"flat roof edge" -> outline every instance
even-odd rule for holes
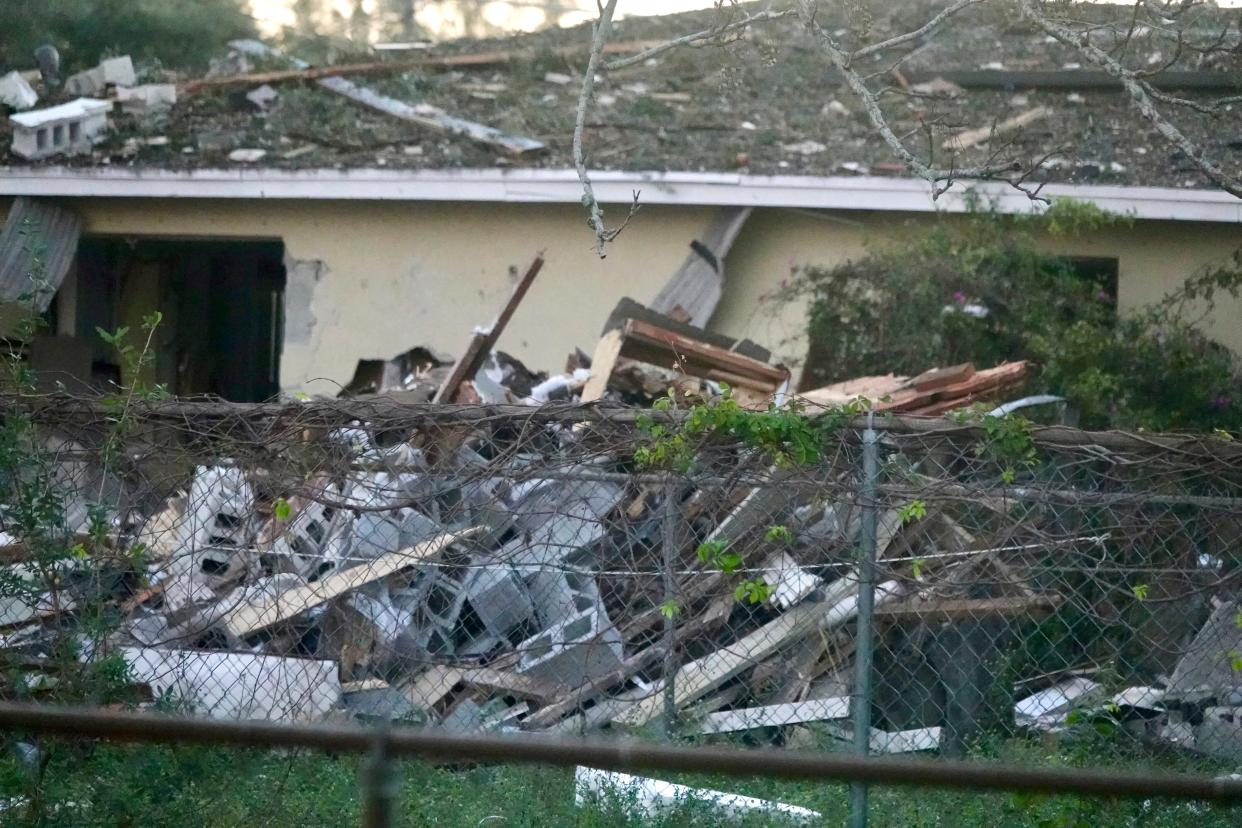
[[[144,168],[51,167],[0,167],[0,196],[34,196],[72,198],[243,199],[341,200],[574,204],[581,202],[582,190],[573,169],[536,169],[393,170],[378,168],[345,170],[201,169],[184,171]],[[1001,182],[962,181],[934,202],[929,184],[915,178],[778,176],[709,172],[599,172],[591,173],[596,193],[602,203],[628,204],[638,190],[642,205],[739,206],[902,212],[963,212],[969,209],[968,192],[992,201],[1002,213],[1028,213],[1042,208],[1023,193]],[[1242,223],[1242,201],[1220,190],[1108,185],[1048,184],[1041,190],[1041,196],[1077,198],[1135,218]]]

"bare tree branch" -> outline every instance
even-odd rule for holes
[[[927,181],[932,185],[932,198],[937,198],[949,189],[955,180],[962,178],[988,179],[1001,177],[1005,173],[1017,172],[1013,163],[957,169],[953,168],[935,168],[917,158],[904,144],[893,131],[880,107],[876,96],[867,85],[862,76],[850,66],[849,55],[838,45],[833,37],[819,26],[812,17],[810,21],[811,30],[819,37],[830,60],[841,74],[847,85],[861,102],[873,126],[890,149],[914,175]]]
[[[616,70],[642,63],[651,58],[677,48],[712,39],[743,30],[755,24],[781,19],[795,14],[793,8],[777,12],[761,12],[727,24],[714,27],[680,37],[625,58],[619,59],[605,65],[607,70]],[[981,0],[972,0],[972,2],[981,2]]]
[[[950,17],[968,7],[982,3],[987,0],[959,0],[955,4],[944,9],[925,24],[917,29],[855,51],[850,55],[851,59],[866,57],[918,39],[932,32]]]
[[[578,102],[572,148],[573,158],[578,177],[583,187],[583,202],[589,214],[589,221],[596,236],[596,251],[600,258],[606,258],[606,245],[615,239],[626,226],[638,208],[638,197],[636,192],[629,214],[623,223],[617,228],[607,228],[602,208],[595,196],[589,172],[586,165],[583,142],[587,116],[594,93],[595,78],[603,50],[611,32],[612,20],[618,0],[608,0],[607,5],[599,4],[599,18],[593,27],[593,40]]]
[[[1071,28],[1046,16],[1040,7],[1038,0],[1018,0],[1022,12],[1045,32],[1062,43],[1075,49],[1088,60],[1118,79],[1139,113],[1155,126],[1162,136],[1186,155],[1215,183],[1230,194],[1242,198],[1242,181],[1231,175],[1204,155],[1201,149],[1160,113],[1155,106],[1149,85],[1138,78],[1135,73]]]

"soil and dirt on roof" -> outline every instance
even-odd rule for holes
[[[256,86],[217,86],[185,94],[190,78],[148,77],[182,84],[177,106],[163,115],[113,117],[115,131],[89,155],[46,162],[179,169],[257,165],[278,168],[390,168],[570,167],[574,116],[590,31],[583,26],[491,41],[453,41],[416,58],[503,52],[506,59],[469,66],[396,69],[354,78],[359,85],[412,106],[429,105],[459,117],[544,143],[544,151],[514,157],[463,136],[431,130],[362,106],[309,81],[276,83],[261,106],[246,97]],[[900,63],[892,53],[861,66],[869,72],[895,132],[936,165],[961,167],[1001,159],[1029,165],[1044,159],[1040,176],[1055,181],[1202,187],[1211,182],[1139,115],[1121,90],[1109,86],[1076,55],[997,5],[966,12],[933,38],[913,42]],[[905,175],[815,41],[794,17],[764,24],[721,44],[679,49],[601,76],[586,138],[590,165],[605,170],[738,171],[795,175]],[[1200,87],[1175,93],[1200,102],[1242,92],[1242,23],[1237,12],[1207,9],[1185,29],[1217,46],[1208,53],[1179,47],[1167,30],[1139,26],[1123,50],[1130,64],[1164,68],[1171,82]],[[820,23],[855,46],[917,27],[940,5],[921,1],[913,4],[852,4],[851,20],[836,11]],[[1241,102],[1213,114],[1172,106],[1169,116],[1227,172],[1242,174]],[[656,41],[708,27],[722,19],[716,11],[624,20],[615,27],[614,44]],[[287,62],[234,56],[233,64],[253,72],[288,68]],[[1103,26],[1091,36],[1108,49],[1126,34]],[[985,140],[965,149],[949,138],[980,129]],[[986,140],[989,130],[1016,116],[1022,127]],[[337,55],[336,63],[376,61],[375,55]],[[6,154],[0,162],[26,163]]]

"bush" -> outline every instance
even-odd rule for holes
[[[809,301],[807,386],[813,387],[854,377],[887,373],[916,374],[930,367],[970,362],[987,367],[1008,360],[1027,359],[1038,364],[1031,390],[1066,395],[1084,427],[1209,430],[1236,428],[1242,413],[1239,360],[1197,330],[1188,312],[1210,306],[1220,290],[1237,296],[1242,285],[1242,249],[1226,267],[1193,276],[1160,303],[1118,318],[1111,287],[1083,275],[1065,258],[1045,253],[1036,242],[1040,235],[1071,237],[1125,220],[1088,205],[1061,200],[1041,216],[1007,217],[978,210],[831,269],[808,268],[797,272],[783,297],[805,296]]]
[[[25,69],[33,67],[33,50],[43,43],[52,43],[61,53],[63,76],[95,65],[105,54],[129,54],[135,58],[155,60],[168,67],[192,70],[204,69],[211,58],[222,55],[228,40],[253,35],[253,23],[244,0],[6,0],[0,4],[0,67]]]

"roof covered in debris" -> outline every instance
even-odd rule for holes
[[[589,33],[578,27],[492,41],[454,41],[414,55],[416,59],[495,54],[467,65],[424,67],[354,76],[352,87],[404,102],[415,120],[433,107],[451,116],[544,144],[543,152],[519,153],[394,117],[310,81],[276,83],[256,96],[254,84],[192,91],[193,79],[148,74],[148,82],[179,82],[177,105],[165,115],[117,114],[115,132],[89,155],[32,162],[8,154],[7,124],[0,128],[1,162],[179,169],[232,167],[449,169],[507,167],[570,168],[574,114]],[[680,49],[602,76],[586,139],[590,166],[604,170],[731,171],[793,175],[905,175],[812,38],[795,18],[765,24],[720,46]],[[972,11],[933,38],[915,43],[895,73],[892,58],[867,66],[876,86],[891,85],[881,100],[895,132],[917,147],[935,147],[935,163],[965,167],[1001,154],[1029,165],[1044,158],[1040,175],[1052,181],[1182,187],[1209,187],[1206,177],[1139,115],[1121,91],[1101,86],[1099,73],[1077,65],[1074,54],[1000,9],[989,6]],[[1207,54],[1181,50],[1160,31],[1141,31],[1127,47],[1129,60],[1156,66],[1198,85],[1220,81],[1216,89],[1180,91],[1191,100],[1223,97],[1242,72],[1238,15],[1208,10],[1202,28],[1226,32],[1225,47]],[[1172,115],[1182,131],[1227,171],[1242,175],[1242,147],[1235,103],[1214,116],[1180,106]],[[619,49],[706,28],[721,19],[711,11],[621,21],[612,38]],[[871,41],[916,27],[928,17],[928,1],[880,7],[865,24],[850,22]],[[949,136],[992,127],[1018,115],[1024,126],[1008,135],[964,149],[944,147]],[[236,55],[219,70],[259,72],[289,65]],[[374,54],[337,59],[337,63],[376,61]],[[846,26],[842,19],[822,21],[825,28]],[[1103,27],[1100,44],[1117,34]]]

